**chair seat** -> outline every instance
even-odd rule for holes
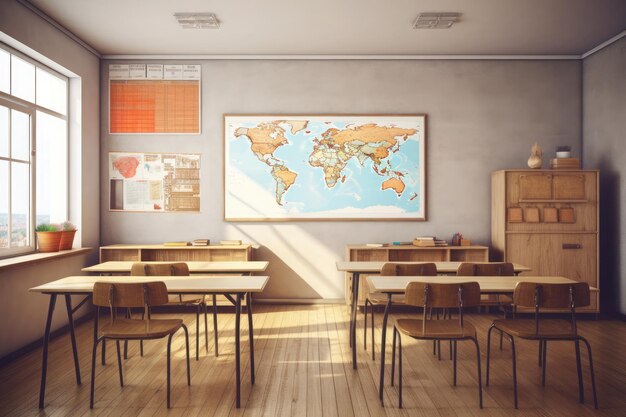
[[[536,334],[535,319],[498,319],[493,321],[495,328],[516,337],[527,339],[550,339],[575,338],[576,336],[572,331],[570,322],[566,320],[556,319],[547,319],[539,321],[539,332]]]
[[[387,305],[387,295],[379,293],[371,293],[366,297],[372,304],[377,305]],[[405,304],[405,300],[404,295],[392,295],[392,304],[396,305],[400,305]]]
[[[105,337],[115,339],[138,338],[160,338],[176,332],[182,326],[183,322],[181,319],[153,319],[149,320],[129,319],[120,318],[111,323],[104,324],[101,328],[101,334]]]
[[[396,326],[400,332],[414,338],[432,339],[476,337],[476,330],[474,326],[468,322],[464,322],[463,328],[460,327],[458,320],[426,320],[425,331],[423,331],[423,321],[416,319],[397,319]]]
[[[167,304],[168,305],[193,304],[199,304],[204,302],[205,298],[203,295],[187,294],[180,296],[175,294],[167,296],[169,300]],[[180,301],[182,297],[182,302]]]

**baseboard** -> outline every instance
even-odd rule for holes
[[[0,358],[0,368],[13,361],[43,346],[43,336],[41,338],[23,347]],[[62,336],[69,332],[69,324],[64,326],[51,332],[50,337],[51,340],[60,336]],[[93,319],[93,312],[86,313],[86,315],[74,320],[75,327],[85,322]]]

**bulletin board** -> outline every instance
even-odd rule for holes
[[[114,134],[201,134],[200,120],[201,108],[201,65],[123,64],[111,64],[109,68],[109,133]]]

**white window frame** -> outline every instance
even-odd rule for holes
[[[66,182],[67,192],[67,210],[65,218],[69,219],[70,196],[69,177],[69,157],[70,153],[69,128],[70,117],[69,110],[69,91],[70,79],[47,66],[0,42],[1,49],[35,66],[35,102],[28,101],[4,92],[0,90],[0,105],[18,111],[29,114],[31,125],[30,163],[30,176],[29,223],[29,246],[10,248],[0,248],[0,259],[33,253],[37,251],[35,232],[37,215],[36,194],[36,143],[36,115],[38,111],[65,120],[66,124],[65,138],[67,143],[67,170],[68,174]],[[54,76],[66,81],[66,115],[36,104],[37,97],[36,72],[37,67]],[[9,246],[11,239],[11,217],[12,213],[11,200],[12,196],[11,171],[9,164],[9,181],[8,185],[9,189],[8,215],[9,217],[8,236]],[[10,163],[14,160],[21,162],[26,162],[18,159],[7,157],[0,157],[0,160],[6,160]],[[9,151],[11,144],[11,140],[9,136]],[[11,64],[8,71],[12,71]]]

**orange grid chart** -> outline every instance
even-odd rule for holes
[[[200,80],[110,80],[110,133],[177,133],[200,134]]]

